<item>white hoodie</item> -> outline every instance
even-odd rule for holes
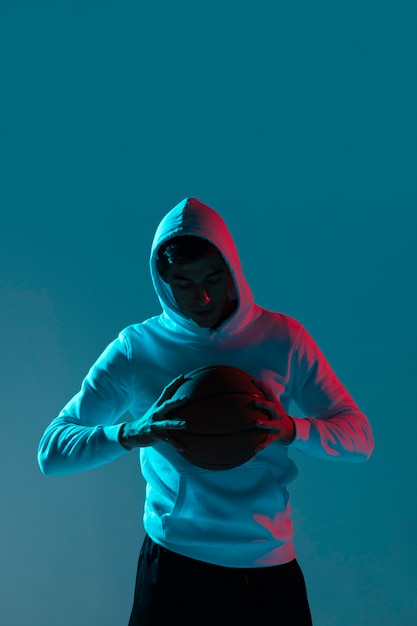
[[[124,329],[92,366],[79,391],[46,429],[39,446],[38,460],[42,471],[49,475],[67,474],[96,467],[129,452],[117,441],[121,425],[117,423],[128,410],[134,420],[142,416],[173,378],[202,366],[220,364],[236,366],[268,384],[286,409],[293,400],[307,417],[295,418],[296,438],[287,448],[276,441],[239,467],[218,471],[205,470],[190,464],[171,445],[162,442],[140,450],[141,471],[147,483],[143,526],[154,541],[175,552],[200,560],[230,567],[262,567],[288,562],[295,557],[287,485],[297,477],[297,468],[287,454],[293,447],[314,456],[333,460],[360,462],[367,460],[373,449],[373,437],[368,421],[334,373],[315,342],[299,322],[283,314],[271,312],[257,306],[243,274],[235,244],[222,218],[214,211],[194,198],[186,198],[165,216],[158,228],[152,245],[150,268],[155,289],[163,309],[162,314]],[[220,250],[234,278],[238,307],[218,329],[202,328],[182,315],[168,285],[161,280],[156,268],[156,251],[163,242],[180,234],[196,235],[208,239]]]

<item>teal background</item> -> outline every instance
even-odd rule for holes
[[[416,511],[415,501],[416,455],[416,247],[417,243],[416,14],[415,2],[245,1],[71,1],[27,2],[2,0],[0,7],[0,359],[1,382],[0,461],[2,504],[0,547],[0,626],[124,626],[130,613],[138,549],[142,539],[143,483],[134,453],[96,470],[68,477],[44,478],[37,467],[36,448],[43,430],[77,389],[91,364],[122,327],[160,312],[147,269],[152,234],[163,215],[186,195],[194,195],[223,214],[238,245],[245,271],[259,304],[297,317],[313,335],[373,425],[376,443],[375,453],[366,465],[336,464],[292,453],[301,471],[292,493],[298,557],[306,578],[315,626],[414,626],[417,618]]]

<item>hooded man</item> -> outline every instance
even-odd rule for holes
[[[300,626],[312,624],[303,576],[296,559],[287,485],[297,477],[297,468],[287,453],[293,448],[314,456],[337,461],[366,462],[374,448],[370,424],[331,368],[315,342],[299,322],[283,314],[271,312],[257,306],[243,274],[235,244],[221,216],[194,198],[186,198],[166,215],[156,231],[151,251],[150,268],[153,283],[163,310],[161,314],[124,329],[92,366],[79,391],[47,428],[40,442],[38,458],[41,469],[47,475],[66,474],[97,467],[139,447],[142,474],[147,484],[143,521],[146,533],[139,560],[134,602],[129,626],[180,622],[183,626],[277,624]],[[272,419],[257,422],[268,434],[266,444],[247,462],[233,469],[214,471],[193,466],[178,451],[171,431],[187,427],[179,413],[188,398],[171,399],[184,381],[184,375],[196,368],[226,363],[249,373],[268,399],[257,403]],[[288,416],[289,401],[294,401],[306,417]],[[127,411],[132,417],[132,422],[117,423]]]

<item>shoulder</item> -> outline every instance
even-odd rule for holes
[[[156,316],[151,318],[147,319],[142,322],[133,324],[126,327],[120,331],[117,340],[121,349],[125,352],[128,357],[131,358],[139,351],[139,352],[143,351],[144,346],[149,342],[151,337],[158,333],[161,326],[160,321],[160,316]]]
[[[261,314],[258,319],[261,326],[281,336],[285,336],[291,339],[292,343],[299,341],[301,336],[306,332],[302,323],[298,320],[284,313],[271,311],[267,309],[261,308]]]

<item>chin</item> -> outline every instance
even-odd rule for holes
[[[198,326],[206,328],[211,328],[216,326],[219,322],[219,315],[214,311],[212,315],[205,317],[201,316],[201,317],[195,314],[190,315],[191,318]]]
[[[203,328],[215,328],[218,324],[219,323],[217,320],[213,321],[208,320],[206,321],[199,320],[195,319],[192,320],[199,326]]]

